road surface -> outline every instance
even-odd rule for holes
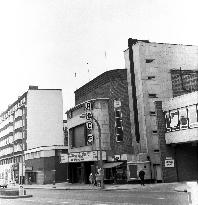
[[[30,198],[8,199],[0,199],[0,205],[128,205],[171,205],[187,205],[188,203],[187,193],[179,192],[152,192],[123,190],[104,191],[96,190],[57,190],[35,189],[28,189],[26,194],[31,194],[34,196]]]

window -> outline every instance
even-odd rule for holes
[[[156,114],[156,112],[154,111],[150,111],[150,115],[152,116],[155,116]]]
[[[193,105],[188,107],[188,112],[189,126],[191,128],[198,127],[198,123],[197,112],[197,105]]]
[[[153,132],[152,130],[153,134],[157,134],[157,130],[153,130]]]
[[[187,109],[186,108],[182,108],[180,109],[179,110],[179,119],[180,129],[187,129],[188,128],[188,124]]]
[[[157,98],[157,94],[149,94],[149,98]]]
[[[72,132],[70,132],[72,135],[72,147],[82,147],[86,146],[87,136],[87,131],[86,124],[82,124],[82,125],[77,126],[69,130]]]
[[[172,131],[179,130],[179,114],[178,110],[173,110],[171,111],[170,112],[170,126]]]
[[[123,133],[122,120],[122,116],[120,108],[115,108],[115,129],[116,137],[116,141],[121,142],[119,141],[123,141]]]
[[[155,79],[155,76],[148,76],[148,80],[150,80]]]
[[[154,61],[156,59],[146,59],[146,63],[150,63]]]

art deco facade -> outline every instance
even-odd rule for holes
[[[75,100],[76,106],[67,111],[67,122],[69,133],[69,155],[66,161],[69,162],[69,171],[75,175],[70,174],[70,182],[79,182],[88,183],[88,177],[91,171],[94,173],[99,166],[98,162],[99,158],[99,136],[97,124],[93,122],[93,128],[90,133],[93,134],[93,142],[88,144],[90,131],[86,128],[86,119],[80,119],[81,114],[86,112],[85,105],[87,101],[92,102],[92,107],[91,111],[100,124],[101,130],[101,136],[103,157],[102,159],[104,164],[105,176],[105,183],[114,183],[115,174],[118,183],[130,181],[134,177],[131,173],[131,167],[134,165],[128,165],[127,162],[131,161],[133,153],[131,127],[133,125],[130,121],[130,116],[128,92],[127,71],[126,69],[119,69],[117,70],[111,70],[102,74],[75,91]],[[139,170],[146,166],[146,179],[150,178],[150,171],[149,164],[141,163],[133,173],[135,172],[135,179],[137,179],[137,174]]]

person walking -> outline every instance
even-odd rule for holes
[[[145,186],[144,181],[145,172],[142,170],[139,172],[139,175],[141,186]]]
[[[94,185],[94,178],[92,173],[90,173],[89,177],[89,181],[91,185]]]

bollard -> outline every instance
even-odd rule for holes
[[[188,189],[187,187],[188,197],[189,205],[198,205],[198,193],[197,195],[198,191],[198,183],[196,182],[187,182],[187,185]]]
[[[53,188],[56,188],[55,184],[55,180],[53,180]]]
[[[19,189],[19,196],[23,196],[27,194],[26,193],[22,184],[21,186],[20,184]]]

